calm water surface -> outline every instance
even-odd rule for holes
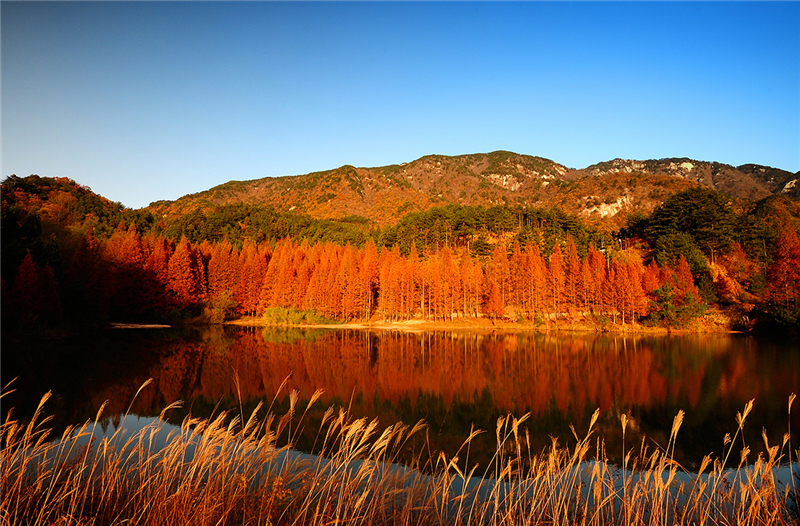
[[[331,405],[349,407],[355,417],[379,418],[381,424],[428,422],[427,435],[419,435],[411,447],[419,449],[426,440],[432,453],[440,449],[453,456],[473,426],[487,431],[472,444],[470,458],[485,466],[494,450],[494,432],[498,416],[531,414],[526,424],[534,451],[540,451],[558,436],[560,445],[574,445],[570,423],[582,437],[596,408],[602,410],[595,435],[604,439],[607,457],[617,460],[622,449],[620,414],[629,415],[626,446],[645,444],[649,450],[666,446],[674,417],[681,408],[687,413],[676,444],[676,458],[688,468],[695,467],[705,454],[721,454],[724,434],[736,432],[735,416],[751,398],[757,400],[745,426],[745,442],[755,454],[763,449],[762,427],[774,445],[791,429],[793,449],[800,447],[800,402],[796,403],[793,423],[788,418],[788,396],[800,392],[800,349],[797,342],[775,342],[744,335],[628,336],[486,332],[406,332],[322,329],[316,330],[215,327],[199,329],[109,330],[99,334],[34,345],[3,342],[2,384],[15,377],[14,392],[2,399],[3,419],[12,406],[17,417],[30,416],[43,393],[54,391],[45,409],[57,434],[67,425],[93,419],[102,403],[108,399],[103,425],[115,424],[126,411],[143,416],[157,416],[171,401],[184,400],[183,407],[168,414],[171,423],[179,424],[187,414],[206,418],[223,410],[240,411],[235,378],[237,375],[243,411],[248,417],[260,400],[281,414],[288,409],[288,390],[298,390],[302,409],[316,388],[325,392],[305,417],[299,449],[310,449],[324,411]],[[150,377],[154,381],[134,398],[136,391]]]

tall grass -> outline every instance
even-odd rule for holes
[[[470,444],[479,431],[473,432],[453,459],[442,454],[421,465],[422,450],[409,467],[394,463],[409,439],[426,428],[422,422],[410,427],[398,423],[382,429],[376,420],[354,419],[344,410],[328,409],[318,430],[315,455],[297,453],[290,448],[309,407],[319,398],[319,390],[297,416],[297,392],[291,393],[289,412],[278,416],[268,407],[264,418],[257,417],[261,405],[248,417],[224,413],[210,419],[186,418],[177,430],[163,424],[163,417],[140,430],[124,432],[122,424],[108,437],[97,432],[103,408],[94,421],[68,430],[51,441],[42,409],[49,395],[44,396],[34,417],[24,426],[10,417],[0,426],[0,525],[246,524],[273,525],[421,525],[742,524],[797,524],[800,486],[798,456],[787,449],[788,434],[779,447],[765,441],[768,453],[748,465],[745,453],[728,469],[731,452],[752,405],[736,416],[738,428],[722,459],[704,459],[699,474],[686,474],[671,456],[684,413],[676,416],[667,448],[648,453],[643,443],[623,452],[623,466],[606,463],[602,442],[591,432],[599,414],[595,413],[588,431],[573,448],[560,447],[555,438],[545,451],[531,452],[529,435],[522,425],[527,418],[501,417],[494,431],[497,445],[491,468],[462,470],[459,466],[469,465]],[[624,438],[627,420],[623,415],[621,423]]]

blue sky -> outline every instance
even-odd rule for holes
[[[545,157],[575,169],[617,157],[638,159],[684,157],[730,164],[759,163],[795,172],[800,169],[800,2],[545,2],[477,3],[145,2],[2,2],[2,175],[66,176],[132,208],[204,190],[227,181],[301,174],[345,165],[378,166],[411,161],[429,153],[450,155],[506,150]]]

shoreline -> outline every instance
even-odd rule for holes
[[[231,325],[249,327],[274,327],[318,329],[397,330],[411,332],[416,332],[440,330],[453,331],[463,330],[470,331],[495,331],[553,333],[562,333],[631,334],[671,335],[702,334],[745,334],[749,332],[733,330],[720,324],[697,324],[684,328],[650,327],[639,324],[612,325],[604,327],[584,322],[567,322],[536,325],[504,321],[493,321],[485,318],[461,319],[450,321],[430,321],[418,319],[399,321],[369,321],[322,324],[281,324],[270,322],[255,316],[248,316],[226,321],[224,325]]]

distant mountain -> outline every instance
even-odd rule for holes
[[[408,163],[372,168],[358,168],[347,165],[335,169],[302,175],[229,182],[173,201],[157,201],[146,208],[159,216],[176,217],[199,208],[204,209],[224,204],[241,203],[270,205],[281,211],[297,210],[319,218],[337,218],[353,215],[363,216],[381,225],[392,224],[408,212],[428,209],[450,203],[491,206],[496,204],[559,207],[567,211],[589,216],[622,218],[626,212],[636,209],[650,210],[672,194],[697,184],[709,186],[736,198],[757,199],[776,193],[797,197],[800,190],[794,185],[800,176],[778,169],[756,165],[731,166],[682,158],[641,161],[616,159],[578,170],[568,168],[549,159],[503,151],[455,156],[429,155]]]
[[[686,158],[669,158],[665,159],[643,161],[616,159],[587,167],[582,172],[595,177],[621,172],[634,173],[638,172],[684,178],[715,189],[734,197],[750,199],[760,199],[776,193],[782,193],[794,198],[800,197],[800,189],[796,185],[800,172],[794,173],[770,167],[753,164],[747,164],[737,167],[715,162],[698,161]]]

